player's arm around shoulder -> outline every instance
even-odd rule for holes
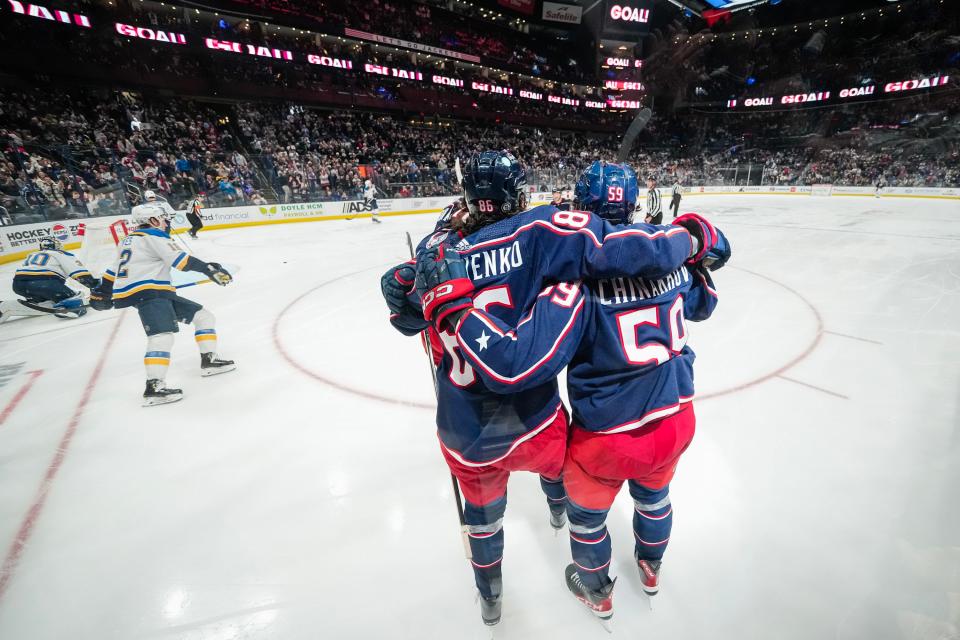
[[[707,320],[713,313],[719,301],[719,296],[710,272],[701,266],[687,267],[691,280],[690,286],[684,297],[684,318],[696,322]]]
[[[566,211],[546,206],[541,207],[531,228],[535,229],[540,273],[547,278],[562,281],[637,276],[651,278],[661,277],[673,272],[692,256],[694,244],[688,231],[680,227],[642,224],[615,225],[590,212],[574,210]]]
[[[699,261],[687,267],[693,280],[684,300],[684,313],[687,318],[694,321],[701,321],[711,317],[719,301],[718,293],[712,277],[712,272],[723,268],[732,257],[732,248],[724,233],[713,226],[712,231],[712,237],[708,237],[705,242],[707,246],[702,253]]]
[[[555,378],[573,357],[585,329],[585,313],[586,297],[579,283],[562,283],[547,287],[540,294],[532,307],[515,326],[510,326],[484,310],[484,292],[480,291],[474,298],[473,308],[462,315],[455,327],[456,338],[461,351],[490,390],[503,394],[516,393],[545,383]]]

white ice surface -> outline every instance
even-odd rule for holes
[[[237,372],[202,380],[190,332],[179,334],[168,381],[186,392],[181,404],[141,409],[143,336],[135,312],[91,313],[75,322],[36,317],[0,325],[0,365],[23,362],[22,372],[0,388],[0,412],[27,380],[26,371],[43,370],[21,402],[0,424],[0,553],[7,557],[17,537],[27,540],[0,600],[0,636],[3,640],[421,638],[488,638],[474,603],[471,571],[462,556],[449,480],[431,425],[432,390],[420,345],[390,329],[377,283],[384,268],[407,257],[403,231],[421,235],[433,226],[432,216],[271,226],[206,233],[192,243],[199,257],[242,266],[234,286],[199,286],[184,291],[216,313],[222,354],[238,361]],[[676,522],[654,611],[648,608],[632,565],[629,496],[622,491],[609,520],[614,543],[615,636],[640,639],[954,639],[960,637],[960,202],[895,199],[722,196],[689,198],[683,207],[708,213],[733,241],[734,260],[716,277],[722,300],[713,320],[693,327],[691,345],[697,350],[698,432],[672,486]],[[606,633],[567,593],[561,577],[570,555],[566,535],[553,536],[535,476],[512,476],[506,530],[504,619],[494,633],[499,640],[606,638]],[[18,537],[101,355],[105,363],[31,530]],[[9,291],[10,265],[3,268],[0,289]],[[104,349],[119,321],[115,344]]]

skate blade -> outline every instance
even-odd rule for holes
[[[181,394],[162,397],[164,398],[144,398],[142,406],[145,407],[156,406],[173,403],[182,400],[183,395]]]
[[[612,633],[611,621],[613,616],[613,612],[612,610],[607,614],[602,615],[597,612],[588,604],[575,594],[571,593],[572,597],[580,604],[586,608],[590,615],[600,623],[608,633]]]
[[[642,588],[641,590],[644,595],[647,602],[650,610],[653,611],[654,609],[653,603],[654,601],[654,597],[659,593],[659,589],[651,593],[645,589]]]
[[[206,377],[212,376],[236,370],[236,365],[234,364],[232,365],[226,365],[221,367],[201,368],[201,376]]]

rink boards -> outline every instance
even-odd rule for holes
[[[253,205],[205,209],[201,216],[207,230],[306,222],[313,222],[371,217],[371,210],[364,201],[338,201],[330,202]],[[59,239],[69,251],[80,247],[79,229],[82,219],[76,219],[5,227],[0,233],[0,264],[22,260],[29,252],[36,250],[40,238],[53,236]],[[697,186],[684,188],[684,196],[711,195],[791,195],[811,197],[812,186],[784,186],[758,185],[754,186]],[[439,213],[456,198],[451,196],[426,198],[386,199],[378,200],[378,213],[383,216],[395,216]],[[910,188],[892,187],[883,189],[882,198],[907,198],[960,199],[960,189],[942,188]],[[830,196],[875,197],[875,189],[871,187],[833,186]],[[178,211],[173,226],[175,233],[184,233],[189,227],[184,211]],[[548,202],[551,196],[550,192],[535,192],[530,194],[530,204],[542,204]],[[670,188],[663,186],[660,190],[665,198],[670,196]],[[116,216],[97,219],[109,222],[126,216]]]

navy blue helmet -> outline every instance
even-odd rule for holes
[[[469,226],[473,229],[478,229],[493,222],[526,210],[526,195],[524,191],[526,184],[526,173],[524,168],[509,151],[484,151],[471,157],[464,168],[462,185],[469,213]]]
[[[592,212],[615,224],[628,224],[632,222],[638,196],[637,174],[627,165],[596,161],[580,175],[574,191],[574,208]]]

